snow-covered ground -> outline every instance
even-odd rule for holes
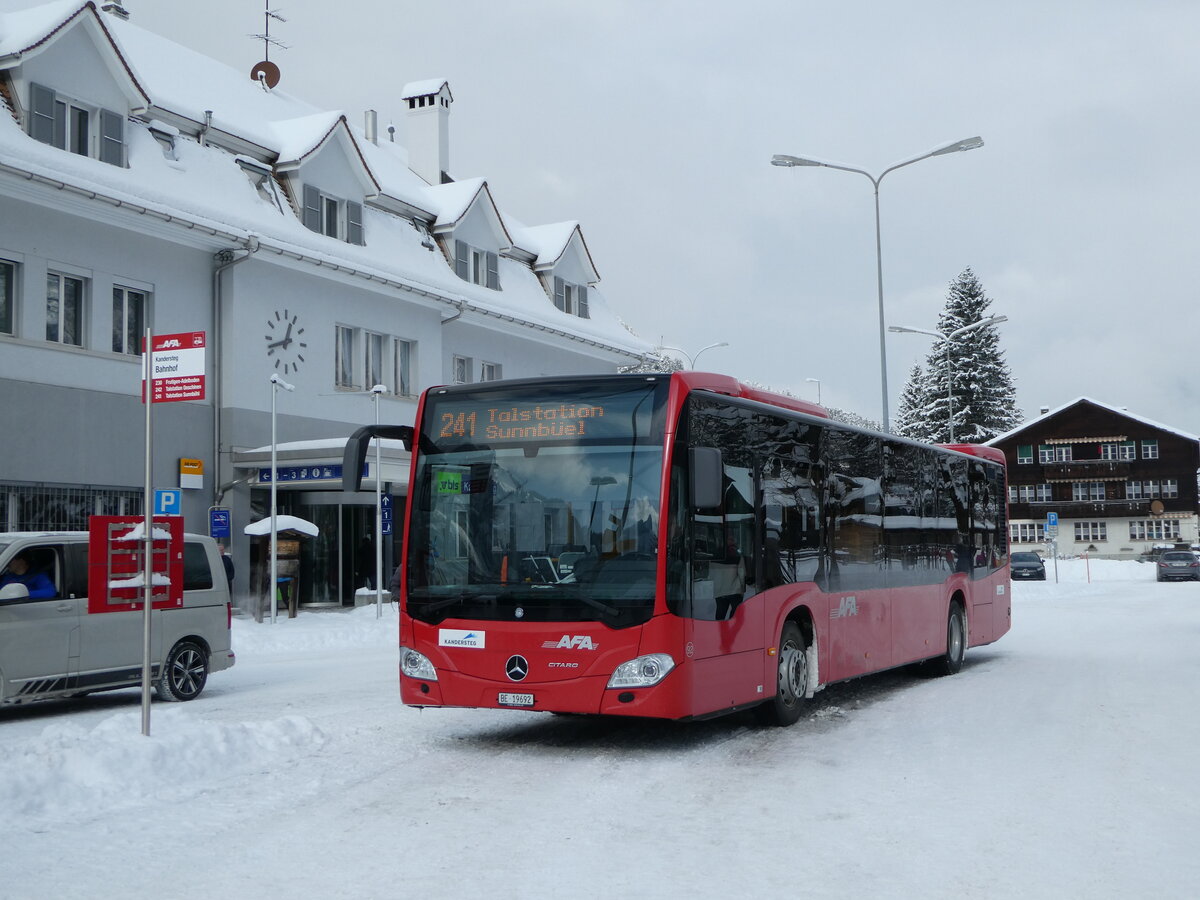
[[[1188,898],[1200,896],[1200,725],[1200,584],[1157,584],[1149,564],[1060,561],[1058,582],[1014,584],[1014,629],[996,645],[972,650],[959,676],[929,680],[903,670],[832,687],[817,695],[808,718],[790,729],[759,728],[747,714],[696,724],[569,718],[513,711],[410,710],[397,700],[394,609],[304,614],[276,625],[235,622],[236,667],[213,677],[194,704],[154,704],[150,739],[140,736],[140,695],[134,691],[0,710],[0,898],[221,897],[726,897],[765,896],[921,898]]]

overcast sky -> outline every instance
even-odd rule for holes
[[[947,141],[981,134],[983,149],[929,159],[889,174],[880,187],[886,323],[934,329],[951,281],[969,265],[1003,315],[1002,342],[1026,416],[1085,395],[1190,432],[1200,433],[1197,363],[1197,168],[1200,2],[1159,0],[840,2],[744,0],[737,4],[640,0],[444,0],[440,2],[271,0],[287,21],[271,28],[290,48],[269,53],[282,69],[281,88],[360,123],[370,107],[404,139],[401,87],[411,81],[444,76],[452,88],[450,171],[457,178],[485,176],[502,208],[528,225],[579,219],[611,305],[639,336],[695,352],[719,340],[731,346],[705,351],[698,365],[815,399],[818,378],[823,402],[879,420],[881,403],[874,208],[868,178],[827,168],[772,168],[773,153],[813,156],[877,173]],[[133,22],[247,72],[262,56],[262,0],[124,0]],[[913,363],[925,361],[932,339],[916,334],[887,335],[892,415]],[[34,5],[28,0],[0,0],[5,9]]]

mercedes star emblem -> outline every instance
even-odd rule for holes
[[[521,681],[528,675],[528,664],[525,658],[519,655],[514,655],[507,660],[505,668],[506,673],[509,679],[515,682]]]

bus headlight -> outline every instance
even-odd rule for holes
[[[656,653],[639,657],[619,665],[615,670],[608,683],[607,688],[647,687],[657,684],[673,669],[675,664],[671,656],[667,654]]]
[[[410,648],[400,647],[400,669],[403,674],[413,678],[429,681],[437,681],[437,673],[431,661],[422,654]]]

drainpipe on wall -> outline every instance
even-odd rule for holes
[[[223,307],[222,274],[227,270],[246,260],[259,249],[259,241],[256,235],[250,235],[245,239],[243,248],[220,250],[214,257],[217,264],[213,273],[212,299],[213,309],[213,334],[211,344],[213,359],[213,466],[213,488],[214,506],[219,506],[228,487],[219,488],[221,475],[220,464],[221,430],[221,415],[223,407]]]
[[[465,304],[460,302],[455,305],[457,305],[457,312],[453,315],[447,318],[441,319],[440,325],[445,325],[454,322],[462,316],[464,312]]]

